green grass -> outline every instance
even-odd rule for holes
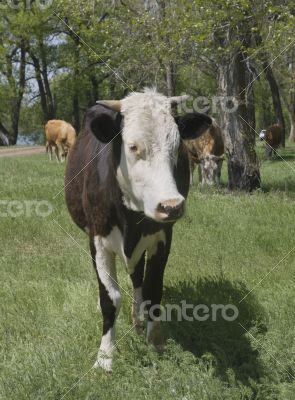
[[[295,198],[295,148],[280,151],[290,165],[280,160],[261,162],[263,190],[251,195],[229,194],[225,188],[218,190],[201,190],[195,185],[189,196],[186,216],[175,226],[172,250],[166,270],[163,303],[178,303],[182,300],[196,304],[235,304],[240,311],[237,321],[178,322],[174,320],[163,324],[167,345],[166,352],[159,356],[146,346],[143,339],[132,331],[123,337],[131,326],[130,298],[123,292],[123,304],[117,325],[117,338],[119,342],[112,376],[106,376],[101,370],[90,370],[64,398],[82,400],[112,399],[249,400],[293,400],[295,389],[295,318],[294,305],[295,283],[295,251],[288,256],[259,284],[260,280],[295,246],[294,224]],[[64,166],[48,162],[44,154],[30,157],[0,159],[1,179],[0,200],[49,200],[54,208],[53,214],[46,218],[32,217],[0,218],[0,269],[1,273],[0,300],[0,399],[8,400],[39,399],[60,399],[94,364],[99,343],[101,328],[101,317],[96,307],[98,293],[96,279],[90,260],[81,248],[88,250],[87,237],[72,223],[65,206],[63,194],[53,198],[63,187]],[[120,285],[131,293],[131,283],[122,265],[118,265]],[[80,248],[54,223],[54,219],[78,241]],[[251,293],[241,302],[242,298],[252,289]]]

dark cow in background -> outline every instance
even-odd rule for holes
[[[188,148],[190,157],[191,173],[191,183],[196,163],[199,165],[199,180],[202,185],[219,185],[220,183],[221,170],[224,157],[224,142],[221,129],[220,128],[214,119],[212,119],[212,125],[199,137],[193,140],[185,141]]]
[[[282,139],[283,131],[280,125],[276,124],[274,124],[266,129],[261,131],[259,135],[260,139],[261,140],[265,141],[265,154],[266,158],[270,159],[271,158],[275,148],[276,150],[280,145]]]
[[[157,308],[152,315],[148,312],[147,333],[147,342],[160,350],[162,342],[157,319],[162,296],[163,276],[171,245],[173,224],[183,215],[185,200],[188,194],[190,173],[187,150],[182,139],[190,139],[198,136],[211,125],[211,120],[208,116],[196,113],[174,118],[171,111],[171,103],[177,103],[177,98],[170,99],[151,90],[146,90],[142,93],[133,93],[120,101],[102,101],[88,111],[84,119],[82,130],[69,156],[66,173],[66,200],[69,211],[76,224],[89,234],[91,253],[99,284],[101,310],[103,317],[103,328],[101,344],[95,365],[110,371],[112,367],[112,359],[115,346],[115,321],[119,311],[121,300],[115,265],[115,255],[121,258],[132,281],[134,291],[132,312],[133,324],[137,331],[142,331],[142,323],[139,314],[143,300],[147,306],[147,312],[153,305]]]

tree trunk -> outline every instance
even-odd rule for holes
[[[8,136],[9,138],[9,133],[8,131],[2,123],[0,120],[0,146],[5,146],[9,145],[9,141]]]
[[[73,75],[74,84],[73,105],[73,109],[74,127],[77,133],[80,131],[80,119],[79,98],[79,60],[80,56],[79,43],[80,43],[79,38],[75,37],[75,45],[76,43],[74,57],[75,61]]]
[[[50,86],[49,84],[48,75],[46,52],[44,48],[43,40],[39,40],[39,49],[40,57],[38,58],[34,52],[30,48],[29,53],[31,58],[34,66],[36,78],[39,90],[41,100],[41,104],[43,115],[43,119],[44,123],[50,120],[55,118],[55,108]]]
[[[278,85],[272,69],[270,65],[265,61],[263,65],[264,70],[267,81],[268,81],[271,92],[273,104],[275,116],[276,116],[276,123],[277,123],[282,127],[283,133],[281,143],[282,146],[285,147],[285,123],[283,114],[280,94]]]
[[[93,73],[90,78],[91,82],[92,104],[96,104],[95,103],[98,99],[98,81],[95,75]]]
[[[289,110],[288,110],[290,121],[291,128],[290,131],[289,137],[289,141],[293,143],[295,142],[295,103],[292,108],[291,106]]]
[[[254,147],[254,138],[248,120],[248,116],[245,97],[246,77],[245,65],[243,59],[244,57],[240,50],[233,54],[231,63],[219,65],[219,83],[222,96],[233,97],[237,103],[236,107],[229,111],[222,107],[221,114],[223,128],[225,139],[226,152],[228,157],[228,186],[230,190],[242,190],[250,192],[260,187],[260,175],[258,162]]]
[[[175,96],[176,94],[176,66],[174,62],[170,60],[165,66],[166,74],[166,90],[168,97]],[[147,11],[160,22],[165,15],[165,0],[144,0],[145,10]],[[170,48],[169,38],[166,38],[166,44],[167,48]],[[176,111],[177,105],[172,106]]]
[[[18,83],[13,76],[12,59],[8,60],[8,81],[13,89],[13,95],[10,102],[11,106],[10,111],[11,129],[8,137],[9,141],[9,144],[14,145],[17,143],[19,123],[21,104],[23,97],[25,86],[25,81],[26,59],[26,44],[25,39],[21,39],[20,48],[19,76]]]
[[[289,141],[291,142],[295,142],[295,51],[293,50],[291,57],[290,68],[289,66],[291,73],[291,85],[289,93],[290,98],[289,99],[289,103],[287,106],[290,120],[291,130],[290,128]]]
[[[167,93],[168,97],[175,96],[176,94],[176,67],[175,65],[171,60],[166,67],[166,77]]]
[[[163,0],[144,0],[144,2],[145,10],[158,17],[159,18],[161,18],[165,8],[165,1]]]
[[[256,126],[255,105],[254,86],[254,82],[253,77],[254,75],[249,61],[246,61],[246,67],[247,65],[246,72],[247,81],[246,92],[246,101],[247,111],[248,121],[251,127],[252,128],[250,133],[253,135],[254,142],[255,144],[256,138]]]
[[[48,116],[47,98],[42,78],[41,69],[39,60],[30,49],[29,53],[31,58],[34,65],[35,73],[36,80],[38,85],[41,102],[41,106],[43,114],[43,122],[45,122],[49,119]]]
[[[54,119],[55,117],[55,106],[54,101],[51,90],[48,78],[48,71],[47,64],[46,49],[44,48],[44,44],[42,40],[39,43],[42,65],[42,75],[46,94],[47,106],[47,120]]]
[[[0,131],[0,146],[5,146],[9,145],[9,141],[7,136]]]

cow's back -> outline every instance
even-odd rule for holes
[[[66,135],[66,140],[67,144],[69,147],[73,146],[76,140],[76,136],[77,137],[75,129],[69,124],[68,125]]]
[[[45,133],[46,139],[47,141],[56,143],[57,142],[67,142],[69,139],[69,143],[72,144],[74,143],[76,137],[76,133],[74,129],[70,124],[65,121],[61,120],[49,120],[45,126]]]

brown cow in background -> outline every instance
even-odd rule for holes
[[[201,136],[196,139],[185,142],[188,148],[190,156],[191,172],[191,182],[194,170],[195,164],[199,164],[199,180],[202,185],[219,185],[221,173],[222,163],[224,159],[224,142],[220,128],[214,119],[212,119],[212,125]]]
[[[283,133],[283,131],[280,125],[276,124],[274,124],[266,129],[261,131],[259,135],[260,139],[261,140],[265,141],[265,154],[266,158],[270,159],[272,156],[274,149],[277,149],[280,145]]]
[[[50,160],[52,160],[52,149],[54,147],[57,161],[64,161],[67,155],[69,150],[76,141],[76,132],[72,125],[62,120],[49,120],[45,126],[46,147],[46,151],[49,155]]]

